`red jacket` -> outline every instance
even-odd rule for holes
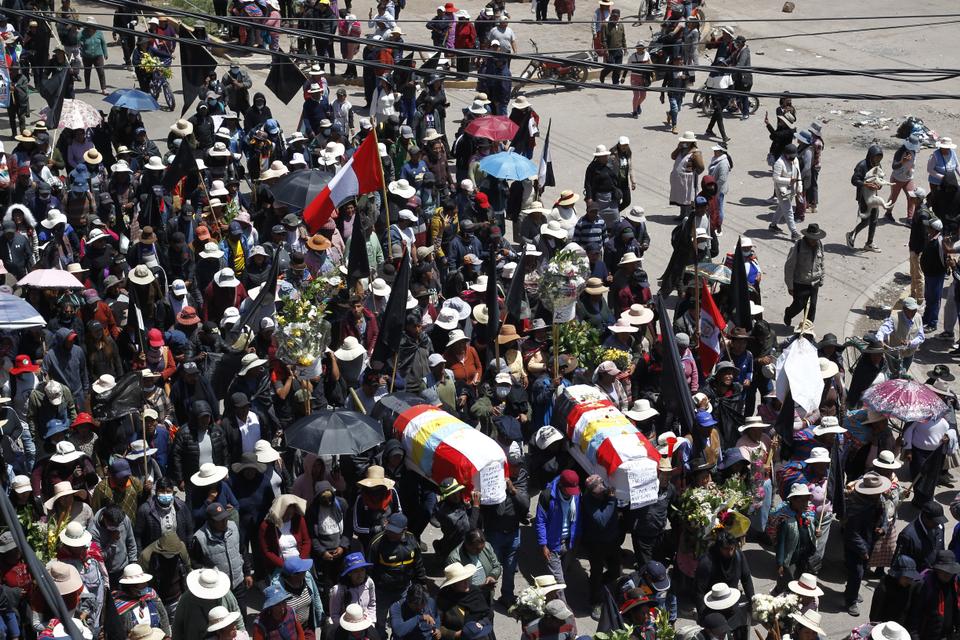
[[[457,22],[455,36],[455,48],[459,50],[468,49],[472,49],[476,48],[477,36],[476,28],[472,22]]]
[[[260,525],[259,538],[259,548],[270,570],[283,567],[284,561],[280,552],[279,541],[279,528],[268,520],[264,520]],[[300,557],[305,560],[310,558],[311,542],[306,519],[297,512],[291,520],[291,531],[297,542]]]
[[[376,318],[372,312],[364,307],[363,311],[366,322],[365,335],[361,335],[353,319],[349,317],[341,321],[339,327],[339,335],[341,341],[350,336],[357,338],[360,343],[365,346],[368,355],[372,355],[373,351],[379,332],[379,328]]]

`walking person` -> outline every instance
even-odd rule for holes
[[[793,242],[797,242],[801,236],[797,230],[794,209],[797,196],[802,192],[803,187],[799,163],[797,157],[798,150],[796,145],[792,143],[784,147],[780,156],[774,164],[772,174],[777,207],[774,219],[768,227],[769,230],[779,233],[780,229],[779,224],[785,220]]]
[[[860,615],[859,605],[860,592],[863,576],[876,540],[884,533],[886,525],[885,514],[880,497],[892,484],[889,479],[870,472],[857,481],[846,507],[846,523],[843,531],[845,564],[847,569],[847,580],[844,592],[844,607],[849,615],[856,617]]]
[[[609,20],[603,25],[600,31],[600,37],[606,54],[605,61],[608,65],[617,65],[616,67],[606,66],[600,72],[600,82],[604,83],[607,76],[612,72],[612,80],[614,85],[622,84],[625,73],[619,66],[623,64],[623,58],[626,47],[626,38],[624,28],[620,20],[620,9],[613,9],[610,14]]]
[[[683,220],[692,213],[696,190],[700,175],[705,169],[703,158],[696,144],[696,138],[692,131],[686,131],[679,137],[676,149],[672,152],[671,157],[674,163],[670,176],[670,204],[679,206],[680,210],[678,220]]]
[[[894,154],[890,176],[891,190],[888,204],[891,214],[902,190],[906,194],[907,222],[912,221],[916,208],[916,204],[909,194],[915,190],[914,177],[914,172],[916,161],[916,154],[920,148],[920,140],[915,136],[911,134]]]
[[[811,322],[815,319],[819,288],[823,285],[825,274],[824,252],[822,240],[827,234],[814,222],[803,230],[801,240],[795,242],[788,256],[784,267],[785,281],[788,291],[792,297],[792,303],[785,309],[783,320],[785,325],[790,326],[792,318],[806,309],[806,316]]]
[[[955,262],[949,253],[952,248],[952,242],[949,237],[943,233],[943,225],[940,219],[933,219],[928,227],[926,240],[919,258],[919,265],[922,272],[924,283],[924,298],[926,303],[923,315],[924,332],[931,334],[936,331],[944,285],[944,280],[949,270],[953,267]]]
[[[926,243],[930,227],[934,221],[942,226],[941,222],[935,219],[925,202],[927,194],[926,188],[920,187],[914,187],[912,191],[907,192],[906,197],[913,201],[913,216],[910,222],[910,229],[908,243],[911,284],[910,294],[922,307],[924,303],[924,277],[920,262],[920,258]]]
[[[733,161],[726,147],[722,143],[711,147],[714,154],[707,168],[708,174],[713,177],[716,182],[717,188],[717,196],[719,223],[718,228],[722,228],[722,225],[725,215],[724,207],[725,197],[729,189],[729,174],[733,167]]]
[[[880,209],[885,208],[885,204],[877,193],[885,183],[885,177],[880,163],[883,157],[882,147],[874,143],[868,149],[866,157],[857,164],[850,181],[856,188],[856,199],[858,203],[858,212],[860,220],[854,229],[846,234],[846,242],[849,248],[854,248],[856,234],[868,227],[868,236],[867,243],[864,248],[869,251],[877,252],[881,251],[874,243],[874,237],[879,216]],[[890,210],[886,209],[888,216],[892,217]]]
[[[669,105],[664,124],[670,127],[672,133],[677,134],[678,116],[688,82],[688,76],[683,66],[683,60],[681,56],[675,54],[670,60],[672,68],[665,72],[662,86],[668,90],[660,94],[660,101],[662,105],[669,97]]]
[[[812,159],[810,165],[810,176],[809,183],[804,180],[806,207],[808,213],[816,213],[817,208],[819,201],[819,176],[821,168],[822,156],[824,148],[824,142],[822,136],[822,125],[818,122],[812,122],[809,127],[808,132],[812,140],[810,147],[812,151]]]
[[[739,69],[748,69],[752,66],[750,48],[742,34],[734,39],[735,53],[727,59],[731,65]],[[753,82],[753,74],[749,71],[738,71],[733,74],[734,90],[747,94],[752,90]],[[750,114],[750,95],[738,95],[735,99],[737,103],[741,120],[747,120]]]
[[[635,48],[635,52],[631,54],[626,63],[631,67],[630,74],[630,84],[633,88],[632,95],[632,116],[637,119],[642,112],[642,105],[646,98],[647,93],[646,89],[651,83],[651,73],[648,71],[644,71],[641,65],[646,65],[651,63],[651,58],[645,41],[638,41]]]
[[[108,57],[107,41],[99,29],[95,17],[87,17],[87,22],[81,32],[79,42],[82,63],[84,68],[85,89],[90,90],[91,72],[95,66],[100,86],[101,93],[105,95],[107,86],[104,69],[104,64]]]

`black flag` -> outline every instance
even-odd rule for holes
[[[487,261],[486,273],[487,277],[487,286],[485,294],[485,302],[487,306],[488,316],[486,327],[486,332],[487,344],[493,346],[500,332],[500,311],[498,287],[497,266],[496,254],[490,250]]]
[[[352,287],[356,282],[365,278],[370,278],[370,266],[366,243],[366,237],[361,227],[359,219],[355,219],[355,223],[351,237],[348,253],[348,284]]]
[[[271,68],[264,85],[273,92],[284,104],[288,104],[300,91],[306,79],[302,71],[288,56],[273,54]]]
[[[538,169],[538,180],[539,188],[541,192],[547,187],[551,187],[556,186],[556,182],[552,162],[552,158],[550,146],[550,132],[552,125],[552,118],[548,123],[548,129],[543,144],[542,154]]]
[[[522,324],[525,294],[524,284],[526,269],[526,245],[525,243],[523,249],[519,258],[518,265],[510,282],[510,286],[506,295],[505,304],[508,321],[512,323],[519,328]]]
[[[200,95],[206,76],[210,73],[216,71],[217,63],[215,59],[203,44],[198,41],[183,39],[181,43],[181,74],[183,94],[183,107],[180,115],[184,115],[193,103]]]
[[[774,425],[775,433],[780,436],[780,446],[781,458],[785,460],[789,459],[792,453],[794,433],[795,409],[795,404],[790,390],[788,389],[780,410]]]
[[[409,293],[411,271],[410,258],[405,252],[401,259],[401,263],[393,284],[382,318],[382,322],[371,360],[376,362],[387,363],[392,363],[399,348],[404,330],[405,320],[407,312],[406,305]]]
[[[42,82],[40,84],[38,91],[47,103],[49,109],[45,118],[45,122],[48,129],[52,131],[57,129],[59,125],[63,104],[69,70],[65,68],[58,71]]]
[[[663,364],[661,379],[661,387],[660,402],[666,412],[672,415],[679,423],[681,427],[680,435],[692,433],[695,422],[695,411],[691,393],[683,372],[680,355],[671,323],[661,295],[658,293],[653,299],[656,311],[659,319]]]
[[[730,318],[736,326],[750,331],[752,327],[752,320],[750,308],[749,290],[742,247],[742,239],[739,237],[733,254],[733,262],[731,270],[731,281],[727,309]]]
[[[133,414],[142,411],[145,402],[141,383],[142,376],[139,371],[132,371],[117,379],[115,387],[106,395],[95,395],[92,402],[93,416],[99,420],[106,421]]]
[[[183,177],[196,175],[198,171],[194,150],[192,146],[184,139],[181,143],[173,160],[167,168],[162,180],[162,184],[169,192]]]
[[[694,220],[694,215],[688,215],[686,219],[677,225],[671,233],[671,241],[673,250],[667,266],[660,278],[660,287],[658,292],[662,295],[669,296],[673,291],[681,286],[684,271],[687,266],[693,265],[695,260],[694,243],[692,235]]]

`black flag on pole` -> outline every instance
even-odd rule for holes
[[[780,410],[774,424],[775,433],[780,436],[780,451],[783,459],[789,459],[792,453],[794,433],[795,409],[795,404],[789,389],[788,389]]]
[[[348,253],[348,283],[351,287],[357,282],[365,278],[370,278],[370,265],[365,235],[357,219],[351,235]]]
[[[216,71],[217,61],[202,43],[196,40],[184,39],[181,42],[181,74],[183,94],[183,107],[180,115],[184,115],[198,97],[202,99],[200,92],[206,77],[209,73]]]
[[[198,171],[196,161],[195,153],[193,147],[184,140],[180,145],[172,162],[167,168],[162,180],[162,184],[169,192],[184,177],[196,175]]]
[[[749,289],[742,246],[742,237],[738,239],[733,255],[733,263],[731,269],[731,279],[730,292],[728,299],[727,310],[730,318],[737,327],[743,328],[748,331],[752,330],[752,319],[750,309]]]
[[[667,266],[660,278],[660,287],[657,293],[668,296],[676,289],[680,289],[685,268],[694,264],[695,257],[692,234],[694,221],[694,215],[688,215],[686,219],[677,225],[671,233],[671,242],[673,250]]]
[[[518,264],[510,283],[509,289],[506,295],[505,304],[508,321],[520,329],[522,325],[525,294],[524,283],[526,271],[526,245],[525,243],[518,261]]]
[[[388,299],[378,337],[373,350],[372,361],[384,363],[389,366],[393,361],[401,343],[407,312],[406,306],[409,293],[411,270],[409,254],[404,253]]]
[[[247,326],[254,334],[259,331],[262,318],[269,316],[276,308],[275,299],[280,270],[280,254],[281,250],[278,246],[273,252],[271,264],[267,277],[262,284],[258,293],[249,306],[245,308],[238,322],[234,324],[227,341],[230,345],[234,344],[242,328]]]
[[[556,186],[556,182],[552,162],[552,158],[550,146],[550,132],[552,124],[552,118],[548,123],[548,127],[546,135],[543,142],[543,148],[538,170],[538,182],[541,192],[547,187],[551,187]]]
[[[54,74],[47,79],[41,82],[38,91],[46,102],[49,108],[45,120],[45,124],[50,131],[58,129],[61,115],[68,76],[71,70],[64,68]]]
[[[306,79],[303,73],[290,57],[278,54],[273,54],[271,68],[264,85],[273,92],[284,104],[288,104],[299,93]]]
[[[691,393],[683,372],[680,355],[671,323],[661,295],[658,294],[652,298],[659,321],[663,363],[662,367],[660,403],[665,411],[673,416],[681,425],[680,435],[692,433],[695,422],[695,411]]]

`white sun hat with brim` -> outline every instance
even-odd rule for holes
[[[629,264],[642,263],[642,258],[638,257],[635,252],[629,251],[624,254],[619,261],[617,266],[621,266]]]
[[[644,397],[635,401],[631,407],[623,412],[626,417],[639,422],[652,418],[659,415],[659,411],[652,407],[649,400]]]
[[[814,427],[813,432],[815,436],[830,434],[842,434],[848,432],[844,427],[840,426],[838,419],[834,416],[823,416],[821,419],[821,424]]]
[[[464,333],[461,329],[455,329],[450,332],[447,344],[448,348],[458,343],[463,342],[469,342],[469,339]]]
[[[563,435],[556,428],[549,425],[545,425],[537,430],[534,437],[534,443],[537,448],[544,450],[552,444],[563,440]]]
[[[366,350],[356,337],[352,336],[348,336],[344,340],[340,347],[334,352],[334,356],[340,361],[351,362],[365,354]]]
[[[614,324],[607,327],[611,333],[638,333],[639,328],[630,323],[628,319],[624,317],[618,318]]]
[[[459,562],[455,562],[448,565],[444,569],[444,578],[439,588],[442,589],[448,586],[470,579],[477,571],[477,566],[469,563],[465,565]]]
[[[388,298],[392,289],[383,278],[378,277],[373,280],[370,286],[370,289],[373,294],[379,297]]]
[[[77,569],[72,565],[59,560],[54,559],[49,561],[46,565],[47,572],[49,573],[58,591],[61,595],[70,595],[75,593],[85,586]]]
[[[911,636],[909,632],[901,625],[894,621],[890,621],[877,624],[871,631],[871,640],[910,640]],[[821,634],[825,635],[822,631]]]
[[[459,320],[461,321],[467,319],[471,314],[472,309],[468,303],[459,297],[453,297],[445,300],[441,308],[451,308],[456,312]]]
[[[538,250],[536,246],[532,244],[525,244],[525,250],[526,256],[531,257],[531,256],[536,257],[542,256],[542,252]]]
[[[829,379],[834,377],[839,371],[839,366],[833,361],[829,359],[821,357],[818,360],[821,376],[824,379]]]
[[[261,366],[267,363],[267,359],[260,358],[254,353],[249,353],[244,355],[241,361],[241,368],[238,375],[244,375],[254,368]]]
[[[57,442],[55,449],[56,453],[50,457],[50,461],[59,464],[69,464],[83,457],[84,453],[76,448],[72,442],[66,441]]]
[[[646,306],[639,304],[632,304],[629,309],[620,314],[620,318],[627,321],[634,326],[641,326],[651,322],[654,318],[654,312]]]
[[[224,253],[216,243],[212,242],[206,242],[199,254],[201,258],[219,259],[219,258],[223,257]]]
[[[129,631],[126,640],[163,640],[166,636],[163,629],[152,627],[148,624],[137,624]],[[60,637],[56,633],[54,637]]]
[[[554,592],[564,590],[567,586],[563,583],[558,583],[554,575],[543,575],[534,577],[534,587],[543,597]]]
[[[897,460],[893,452],[888,450],[882,450],[873,461],[872,466],[878,468],[894,470],[902,468],[902,461]]]
[[[470,285],[469,284],[469,289],[473,291],[482,293],[486,292],[488,284],[488,276],[484,274],[477,277],[477,281]]]
[[[474,306],[472,316],[475,323],[485,325],[489,322],[489,314],[487,305],[482,303]]]
[[[236,277],[234,270],[228,266],[216,272],[213,279],[216,286],[222,288],[234,288],[239,286],[240,282]]]
[[[150,269],[150,268],[145,265],[138,265],[129,273],[128,278],[132,283],[140,285],[146,285],[150,284],[156,280],[156,277]]]
[[[64,529],[60,533],[58,537],[62,544],[69,547],[80,548],[88,547],[92,540],[92,534],[84,528],[80,522],[73,521],[68,523]]]
[[[281,454],[273,448],[269,442],[261,439],[262,440],[257,440],[254,446],[254,452],[257,457],[257,461],[262,464],[270,464],[279,460],[281,456]]]
[[[458,326],[459,320],[458,314],[453,308],[444,306],[439,311],[436,319],[435,319],[433,324],[443,330],[448,331],[455,329]]]
[[[144,572],[143,568],[138,564],[135,563],[129,564],[123,569],[119,582],[121,584],[145,584],[154,578],[151,574]]]
[[[830,455],[826,448],[820,447],[814,447],[811,451],[809,457],[803,461],[807,464],[812,464],[821,463],[830,464]]]
[[[550,236],[559,239],[566,239],[568,235],[567,231],[565,230],[557,220],[550,220],[550,221],[541,225],[540,230],[541,234]]]
[[[677,435],[672,431],[668,431],[661,434],[657,437],[657,445],[658,451],[661,455],[665,456],[669,454],[671,444],[675,446],[678,441]],[[671,443],[672,439],[673,443]]]
[[[212,463],[203,463],[197,472],[191,475],[190,481],[193,485],[198,487],[209,486],[221,481],[227,476],[229,470],[225,467],[216,465]]]
[[[727,583],[718,583],[713,585],[711,589],[704,597],[704,604],[708,609],[720,611],[728,609],[732,607],[739,601],[741,594],[739,590],[732,588]]]
[[[819,597],[824,595],[824,591],[818,586],[816,576],[809,573],[802,573],[797,580],[789,581],[788,588],[795,593],[802,596],[813,597]]]
[[[645,211],[640,205],[635,205],[629,210],[623,214],[622,214],[624,218],[632,222],[641,223],[646,222]]]
[[[351,603],[346,608],[344,612],[339,619],[339,623],[341,628],[348,632],[359,632],[374,626],[374,621],[367,617],[359,604],[355,603]]]
[[[892,481],[888,478],[879,475],[873,472],[868,472],[861,477],[855,484],[854,489],[857,493],[864,495],[875,495],[884,493],[892,486]]]
[[[144,168],[148,170],[152,170],[161,171],[165,170],[166,168],[160,156],[151,156],[148,161]]]
[[[218,600],[222,598],[230,591],[231,583],[229,576],[216,568],[204,568],[191,571],[187,576],[187,587],[190,593],[201,600]]]
[[[129,446],[130,450],[124,457],[128,460],[135,461],[148,456],[153,456],[157,453],[157,449],[149,446],[149,445],[144,439],[139,439],[131,442]],[[156,419],[157,415],[153,417]]]
[[[738,431],[742,433],[747,430],[753,428],[766,428],[770,426],[769,422],[765,424],[760,416],[752,416],[745,418],[744,423],[738,427]]]
[[[798,497],[810,497],[812,494],[808,486],[805,484],[799,482],[792,484],[786,500],[789,501],[793,498]]]
[[[410,185],[408,180],[404,179],[399,179],[388,184],[388,191],[393,194],[405,199],[409,199],[416,194],[416,188]]]
[[[790,617],[797,623],[815,632],[820,636],[827,636],[821,625],[822,621],[820,612],[808,610],[801,613],[797,612],[792,613]]]
[[[230,625],[235,624],[241,615],[239,611],[230,611],[224,606],[217,606],[210,610],[207,617],[208,622],[207,631],[210,634],[225,628]]]
[[[68,481],[56,482],[53,488],[53,494],[44,503],[44,507],[47,512],[51,511],[55,503],[59,498],[76,494],[80,491],[73,488],[72,484]]]

